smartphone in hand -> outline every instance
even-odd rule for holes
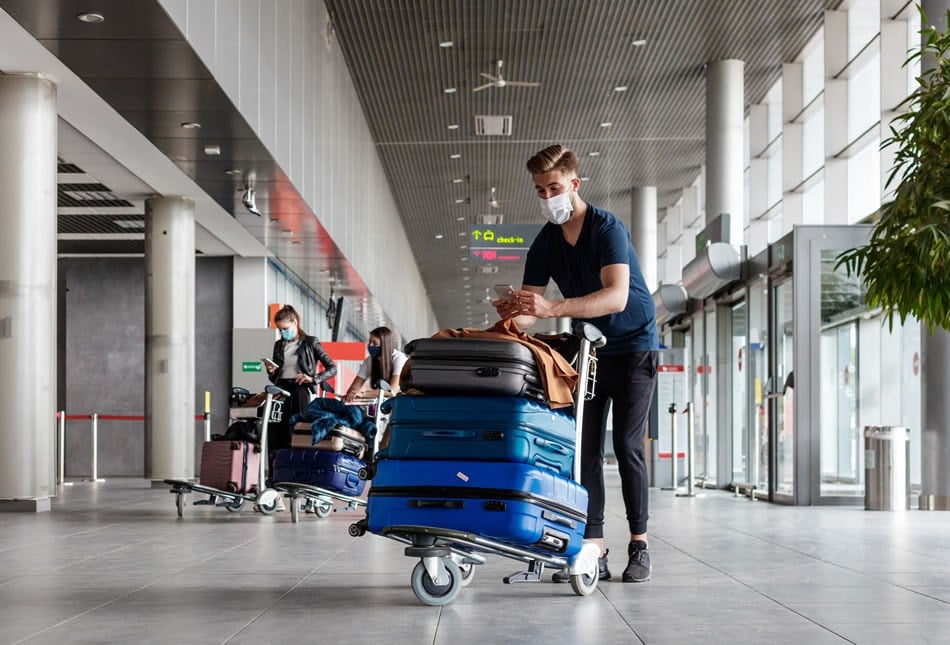
[[[265,368],[268,368],[275,369],[278,367],[277,363],[270,359],[266,358],[260,358],[261,362],[264,364]]]
[[[495,292],[500,299],[507,300],[511,300],[513,297],[514,289],[512,285],[508,284],[506,285],[494,285]]]

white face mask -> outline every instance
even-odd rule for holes
[[[573,210],[573,205],[570,190],[546,199],[540,198],[540,205],[543,216],[549,221],[556,225],[561,225],[568,221]]]

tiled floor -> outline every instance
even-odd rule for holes
[[[187,508],[184,519],[176,519],[173,496],[135,481],[67,487],[50,514],[0,514],[0,643],[431,643],[448,645],[510,643],[950,643],[950,514],[912,511],[906,514],[871,513],[855,508],[793,508],[757,503],[716,491],[696,499],[674,498],[669,492],[653,491],[651,530],[654,579],[646,584],[603,583],[593,597],[575,597],[568,586],[549,583],[504,586],[501,577],[518,569],[519,563],[495,557],[478,569],[474,582],[450,605],[440,608],[421,605],[408,587],[413,561],[402,555],[402,545],[376,536],[349,538],[345,527],[359,515],[339,512],[322,521],[309,514],[294,526],[287,512],[266,519],[248,510],[236,515],[221,509]],[[625,530],[615,472],[610,477],[607,532],[613,572],[618,575],[624,566]]]

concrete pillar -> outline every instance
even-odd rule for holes
[[[743,221],[744,187],[743,182],[744,134],[743,129],[745,98],[744,93],[744,62],[739,60],[720,60],[707,64],[706,76],[706,223],[710,222],[723,213],[730,214],[730,243],[736,245],[743,244]]]
[[[921,333],[922,395],[922,458],[921,465],[922,487],[920,501],[921,508],[950,510],[950,404],[950,376],[946,373],[950,358],[950,330],[938,329],[932,336],[925,328]],[[924,0],[922,6],[930,24],[944,32],[948,27],[946,18],[950,0]],[[932,68],[934,61],[928,57],[921,62],[924,70]]]
[[[632,243],[637,255],[642,273],[648,289],[651,293],[657,289],[657,193],[655,185],[645,187],[634,187],[632,191],[631,220],[630,234]]]
[[[0,216],[0,394],[0,510],[44,511],[50,509],[50,497],[55,494],[55,462],[56,352],[57,116],[55,83],[35,75],[0,75],[0,195],[4,195]]]
[[[145,371],[146,459],[147,476],[153,480],[193,478],[195,472],[194,455],[196,437],[195,368],[195,228],[194,202],[182,197],[162,197],[146,200],[145,256],[146,260],[146,367]]]

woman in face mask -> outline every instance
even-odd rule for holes
[[[361,366],[356,377],[350,386],[345,396],[346,402],[352,402],[358,395],[362,393],[368,381],[371,391],[365,392],[365,396],[374,397],[378,394],[379,383],[382,379],[391,385],[393,392],[398,392],[401,372],[407,360],[407,355],[393,347],[393,333],[388,327],[379,327],[371,331],[367,347],[368,355]]]
[[[274,315],[274,322],[281,336],[274,344],[272,363],[265,363],[269,378],[272,383],[291,393],[290,401],[286,402],[283,412],[285,423],[269,425],[268,443],[271,451],[290,446],[290,430],[286,423],[291,415],[302,412],[306,409],[319,384],[334,376],[337,371],[335,363],[325,352],[317,338],[309,335],[301,328],[301,317],[291,305],[285,305]],[[318,375],[317,364],[323,365],[323,369]]]

